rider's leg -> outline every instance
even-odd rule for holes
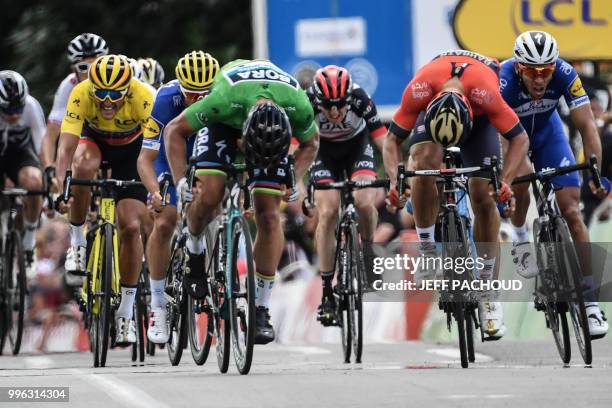
[[[35,233],[38,226],[38,222],[42,207],[42,196],[30,196],[24,198],[24,215],[25,233],[23,239],[24,251],[33,251],[35,244]],[[43,189],[42,173],[38,167],[28,166],[23,166],[18,173],[18,185],[26,190],[39,191]]]
[[[500,223],[500,219],[495,202],[488,192],[490,192],[489,179],[475,177],[470,179],[469,184],[471,205],[474,213],[474,238],[477,248],[479,257],[483,258],[484,267],[480,272],[480,279],[485,280],[492,280],[494,275],[495,262],[498,251],[497,245]]]
[[[587,286],[585,293],[585,301],[594,302],[597,300],[593,275],[591,264],[590,239],[587,228],[583,221],[579,208],[580,196],[580,189],[577,187],[566,187],[556,192],[556,199],[560,209],[562,217],[564,218],[568,226],[578,254],[580,265],[585,282]]]
[[[587,228],[583,221],[579,208],[580,194],[580,189],[577,187],[566,187],[556,192],[556,198],[563,217],[566,221],[570,230],[578,255],[583,276],[584,287],[584,300],[589,324],[589,328],[592,339],[597,339],[603,337],[607,332],[609,326],[605,315],[598,305],[597,287],[598,285],[593,275],[590,246],[590,240]]]
[[[333,294],[333,288],[332,284],[334,277],[334,256],[336,248],[336,232],[339,216],[340,195],[338,191],[330,190],[319,190],[315,192],[314,196],[319,218],[315,234],[316,249],[319,260],[319,269],[322,281],[322,299],[320,308],[324,315],[329,317],[332,321],[328,323],[333,323],[333,309],[335,308]]]
[[[172,237],[177,220],[176,206],[172,205],[167,205],[156,217],[154,221],[154,226],[147,242],[146,252],[151,284],[151,307],[161,307],[165,306],[166,301],[164,293],[164,284],[170,258],[170,246]]]
[[[141,234],[141,218],[145,216],[147,211],[146,207],[143,202],[132,198],[127,198],[117,202],[117,218],[118,236],[120,244],[119,251],[119,272],[120,270],[122,292],[121,303],[116,313],[117,315],[128,319],[132,318],[133,310],[133,304],[135,297],[135,291],[142,265],[143,249]]]
[[[529,242],[529,237],[528,228],[526,222],[526,218],[530,203],[530,198],[529,183],[523,183],[512,186],[512,188],[515,200],[515,211],[511,217],[511,223],[515,233],[518,243]],[[518,174],[520,176],[528,174],[532,172],[532,168],[526,160],[520,167]]]
[[[416,226],[420,242],[435,242],[434,232],[435,224],[439,210],[438,197],[438,191],[433,177],[415,177],[411,179],[411,198]],[[424,142],[412,146],[411,151],[411,158],[413,159],[415,170],[436,169],[440,168],[442,164],[442,157],[441,148],[437,145],[431,142]]]
[[[186,216],[189,235],[187,243],[188,248],[192,253],[197,254],[202,253],[203,249],[203,244],[202,237],[207,226],[214,219],[218,207],[224,195],[226,182],[226,177],[223,173],[210,170],[198,170],[198,182],[192,202],[187,206]]]
[[[85,267],[85,252],[86,242],[84,230],[84,225],[91,199],[91,188],[83,186],[73,186],[72,191],[74,199],[70,209],[69,219],[70,221],[70,234],[71,246],[68,252],[65,265],[66,271],[84,271]],[[77,147],[72,164],[73,177],[83,179],[92,179],[96,177],[102,158],[102,154],[96,143],[88,139],[81,139]],[[82,278],[68,274],[67,277],[71,284],[79,285]]]
[[[474,213],[474,238],[477,250],[477,255],[481,260],[483,267],[479,272],[480,280],[490,280],[495,278],[499,267],[496,261],[499,253],[498,237],[500,226],[500,218],[495,201],[490,194],[491,190],[488,172],[476,173],[469,181],[471,207]],[[485,116],[475,118],[473,128],[469,138],[461,147],[461,156],[464,167],[477,166],[490,163],[491,157],[501,158],[501,147],[498,133]],[[503,322],[503,311],[501,303],[497,298],[497,293],[490,292],[487,299],[479,303],[479,314],[483,333],[491,340],[500,339],[505,333],[505,326]]]
[[[266,344],[274,339],[274,331],[270,321],[269,310],[269,299],[273,286],[276,272],[281,257],[284,244],[284,236],[280,219],[280,194],[270,194],[270,192],[260,192],[256,186],[253,190],[253,200],[257,230],[254,246],[254,255],[256,267],[256,282],[258,289],[258,293],[256,301],[257,310],[256,323],[256,344]]]

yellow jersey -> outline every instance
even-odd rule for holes
[[[61,132],[69,133],[96,141],[116,146],[125,145],[141,137],[145,125],[151,113],[154,100],[154,94],[148,86],[135,79],[131,79],[130,86],[123,105],[112,119],[105,119],[100,113],[98,102],[94,97],[92,84],[88,78],[74,87],[69,98],[65,115],[61,127]]]

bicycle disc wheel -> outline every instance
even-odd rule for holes
[[[187,294],[183,292],[182,273],[184,262],[184,253],[182,245],[175,239],[172,248],[173,248],[169,266],[167,281],[167,285],[172,286],[172,297],[168,303],[169,315],[168,313],[170,335],[167,345],[168,354],[170,362],[174,366],[179,365],[187,338]]]
[[[15,230],[12,235],[11,242],[8,243],[9,251],[5,259],[8,263],[6,269],[9,280],[8,293],[10,316],[8,335],[13,355],[18,355],[22,340],[24,321],[25,298],[26,292],[26,274],[25,257],[23,251],[22,242],[18,233]]]
[[[230,308],[233,354],[237,369],[242,374],[248,374],[252,361],[255,336],[255,302],[256,298],[255,275],[255,269],[253,257],[252,243],[248,225],[244,217],[240,216],[233,219],[232,224],[232,232],[231,263],[232,295],[229,303]]]
[[[352,224],[350,230],[349,246],[351,253],[349,258],[351,264],[348,282],[350,288],[349,292],[351,297],[350,305],[351,315],[351,332],[353,351],[356,363],[361,363],[363,344],[363,289],[362,285],[364,273],[364,265],[363,254],[356,225]]]
[[[568,301],[568,311],[570,315],[574,332],[581,355],[585,364],[588,365],[592,364],[592,354],[591,339],[585,305],[583,295],[583,277],[576,250],[570,236],[569,230],[565,221],[561,218],[556,218],[555,227],[557,242],[563,244],[559,251],[556,251],[562,276],[561,282],[565,284],[567,289],[566,293],[570,295]]]

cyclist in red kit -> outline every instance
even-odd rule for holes
[[[394,116],[385,142],[383,156],[386,170],[393,184],[389,194],[389,200],[395,207],[401,207],[395,184],[398,164],[401,158],[400,144],[410,136],[410,151],[416,170],[441,169],[443,148],[460,146],[462,164],[467,167],[489,164],[492,156],[501,157],[500,134],[509,141],[509,148],[504,158],[500,179],[501,183],[500,193],[492,199],[489,175],[485,173],[479,174],[469,180],[470,201],[474,216],[474,238],[477,243],[478,255],[484,259],[484,268],[479,271],[481,280],[492,280],[498,248],[490,243],[497,242],[500,220],[495,201],[504,202],[511,200],[512,194],[509,184],[516,175],[519,166],[526,158],[528,147],[528,137],[517,116],[503,99],[499,91],[499,65],[497,61],[469,51],[457,50],[443,53],[419,70],[404,91],[401,105]],[[434,234],[434,228],[438,213],[438,192],[433,177],[416,177],[411,179],[411,197],[421,254],[426,257],[438,257]],[[480,304],[479,311],[483,332],[491,339],[500,339],[504,334],[503,314],[500,302],[488,299]],[[442,271],[423,269],[416,271],[415,280],[431,279]],[[429,262],[427,266],[435,266],[436,262]]]

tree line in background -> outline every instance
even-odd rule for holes
[[[174,68],[178,59],[187,52],[196,49],[201,49],[212,54],[222,64],[237,58],[251,58],[252,52],[250,9],[250,0],[101,0],[97,1],[77,0],[49,0],[41,1],[19,0],[0,0],[0,70],[11,69],[19,72],[26,78],[32,95],[39,99],[46,113],[50,111],[54,93],[62,79],[69,73],[69,64],[66,55],[66,48],[70,40],[80,33],[91,32],[100,35],[107,41],[111,53],[121,53],[133,58],[152,57],[161,62],[166,74],[166,82],[174,78]]]

